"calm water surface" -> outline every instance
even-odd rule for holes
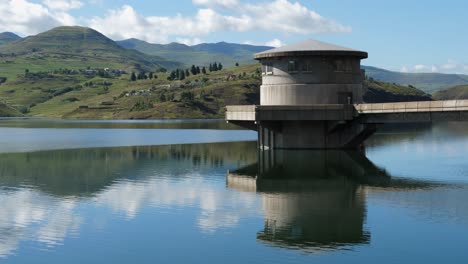
[[[387,127],[367,141],[366,153],[337,151],[280,151],[257,153],[254,132],[236,130],[218,121],[188,121],[164,122],[25,120],[0,120],[0,263],[312,263],[466,263],[468,254],[468,123],[448,123],[422,127]]]

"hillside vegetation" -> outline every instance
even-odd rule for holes
[[[374,67],[366,66],[361,67],[366,71],[366,75],[370,78],[381,81],[385,82],[401,84],[406,86],[411,85],[427,93],[431,93],[451,87],[458,85],[468,84],[468,75],[454,74],[430,73],[409,73],[395,72],[382,69]]]
[[[364,81],[364,87],[368,89],[364,97],[364,101],[368,103],[398,102],[411,101],[428,101],[432,100],[431,95],[424,92],[412,86],[405,86],[393,83],[387,83],[375,80],[371,78]]]
[[[134,50],[130,50],[123,48],[110,39],[93,29],[81,27],[58,27],[40,34],[28,37],[0,46],[0,77],[6,77],[10,79],[15,79],[18,74],[22,74],[27,69],[34,72],[43,71],[48,71],[60,69],[67,69],[74,70],[90,68],[107,68],[120,69],[128,71],[133,70],[138,70],[155,71],[163,67],[168,68],[174,68],[182,65],[181,63],[169,61],[159,57],[147,55]]]
[[[72,72],[67,70],[24,74],[13,81],[8,81],[0,86],[0,99],[8,102],[14,107],[31,116],[41,116],[71,118],[109,119],[150,118],[217,118],[222,117],[224,112],[224,106],[230,104],[254,104],[258,103],[260,79],[259,65],[254,64],[215,71],[186,76],[182,79],[168,80],[171,73],[140,73],[141,79],[131,82],[131,74],[116,75],[112,74],[101,76],[97,73],[88,75],[77,71]]]
[[[16,109],[10,106],[9,105],[2,102],[0,102],[0,117],[15,117],[22,116],[22,114]]]
[[[468,85],[461,85],[439,91],[433,94],[433,98],[436,100],[455,100],[468,99]]]

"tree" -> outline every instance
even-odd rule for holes
[[[137,78],[134,72],[132,72],[130,79],[132,81],[136,81],[137,79]]]
[[[220,62],[218,65],[218,70],[222,70],[223,66]]]
[[[176,72],[175,71],[171,71],[170,75],[166,78],[171,81],[175,79],[176,79]]]
[[[206,68],[204,66],[202,69],[202,73],[205,74],[206,74]]]
[[[25,69],[25,77],[28,77],[29,71],[29,69]]]
[[[212,72],[213,70],[213,66],[210,62],[209,67],[209,71]]]
[[[179,79],[180,77],[180,71],[177,67],[176,74],[176,79]]]
[[[190,72],[187,68],[185,72],[186,77],[189,77],[190,76]]]
[[[191,68],[191,73],[194,75],[198,74],[197,73],[195,65],[192,65]]]
[[[235,66],[238,67],[239,65],[238,61],[237,63],[236,61]]]
[[[150,79],[153,79],[153,74],[151,71],[148,75],[149,80]]]
[[[185,73],[182,69],[180,72],[179,80],[184,80],[185,78]]]
[[[200,74],[200,67],[198,66],[197,65],[196,70],[197,74]]]
[[[193,93],[188,91],[185,91],[181,93],[181,100],[187,102],[193,101],[194,97],[194,94]]]
[[[212,71],[218,71],[218,64],[215,62],[212,66]]]
[[[140,80],[144,79],[144,75],[146,75],[142,72],[139,72],[137,76],[137,79]]]

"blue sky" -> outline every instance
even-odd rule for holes
[[[92,27],[116,40],[134,37],[154,43],[182,42],[189,44],[224,41],[238,43],[280,45],[289,44],[311,38],[329,42],[369,52],[369,57],[363,64],[401,71],[422,72],[468,73],[468,1],[457,0],[437,1],[413,1],[407,0],[379,1],[363,0],[359,1],[343,0],[261,0],[257,1],[237,0],[186,0],[168,1],[80,0],[0,0],[0,31],[11,31],[24,36],[37,33],[59,25],[79,25]]]

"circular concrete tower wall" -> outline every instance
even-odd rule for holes
[[[262,62],[262,84],[260,90],[260,105],[299,105],[322,104],[344,104],[361,103],[364,92],[362,84],[364,77],[364,73],[360,68],[360,59],[367,57],[367,53],[316,41],[306,41],[306,42],[258,53],[254,57]]]

